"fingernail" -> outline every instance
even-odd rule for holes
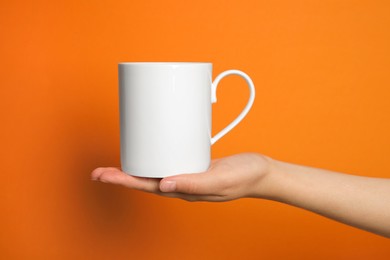
[[[174,181],[162,181],[160,185],[160,190],[163,192],[171,192],[175,191],[176,187],[176,182]]]

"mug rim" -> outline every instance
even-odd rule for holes
[[[172,66],[183,65],[209,65],[213,63],[209,62],[119,62],[118,65],[168,65]]]

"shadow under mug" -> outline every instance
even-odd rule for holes
[[[207,170],[210,165],[211,146],[240,122],[249,111],[254,101],[255,95],[254,84],[248,75],[238,70],[228,70],[221,73],[212,82],[212,64],[200,62],[124,62],[119,64],[120,141],[122,170],[128,174],[141,177],[160,178],[183,173],[199,173]],[[220,80],[229,75],[238,75],[245,79],[250,91],[250,96],[248,102],[243,110],[235,120],[212,138],[211,133],[211,105],[217,101],[216,92]]]

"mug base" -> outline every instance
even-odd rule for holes
[[[205,172],[210,167],[206,167],[208,168],[203,169],[188,171],[175,172],[171,172],[167,173],[168,172],[154,173],[143,173],[137,172],[127,171],[124,169],[121,170],[128,175],[137,177],[148,178],[163,178],[177,175],[186,174],[193,174]]]

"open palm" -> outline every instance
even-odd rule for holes
[[[130,188],[153,193],[169,197],[180,198],[189,201],[226,201],[244,197],[255,197],[259,192],[261,181],[269,173],[270,162],[269,158],[256,153],[244,153],[213,160],[210,167],[206,172],[198,173],[188,173],[167,177],[162,179],[137,177],[129,175],[114,167],[103,167],[95,169],[92,173],[92,179],[101,181],[106,183],[119,184]]]

